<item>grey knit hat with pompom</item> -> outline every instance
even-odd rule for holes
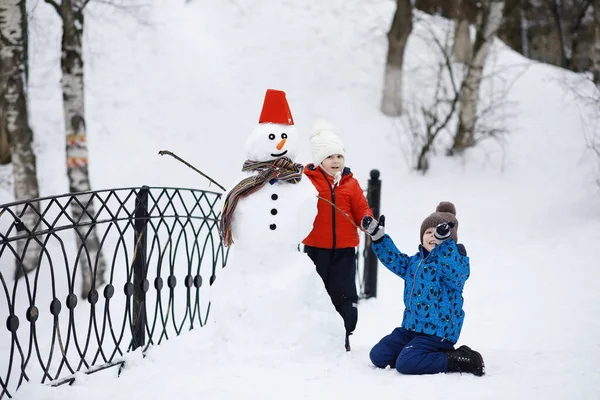
[[[420,240],[422,245],[423,233],[429,228],[435,227],[439,224],[446,222],[453,222],[456,224],[454,228],[452,228],[451,234],[451,238],[456,242],[458,242],[457,235],[458,225],[458,221],[456,218],[456,209],[453,203],[449,202],[440,202],[436,208],[436,212],[433,213],[426,218],[421,225],[420,232]]]

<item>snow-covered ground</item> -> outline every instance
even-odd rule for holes
[[[144,359],[137,353],[127,355],[127,366],[118,379],[114,369],[88,376],[78,374],[75,386],[52,388],[33,382],[21,386],[16,399],[219,399],[242,398],[271,399],[396,397],[410,399],[600,399],[600,265],[596,254],[600,246],[600,195],[595,182],[599,173],[597,160],[586,148],[584,137],[598,128],[593,112],[570,94],[566,87],[579,84],[580,77],[549,66],[529,62],[497,42],[487,72],[508,89],[506,101],[497,116],[510,131],[501,144],[491,141],[460,159],[445,158],[440,150],[425,177],[411,171],[406,160],[405,124],[380,115],[379,104],[387,43],[385,35],[394,11],[394,2],[387,0],[282,0],[197,0],[185,5],[183,1],[155,0],[141,17],[147,24],[106,7],[90,4],[86,21],[86,91],[92,184],[95,189],[147,185],[208,188],[208,182],[181,164],[157,154],[160,149],[172,150],[227,187],[235,181],[244,160],[243,143],[257,122],[266,88],[285,89],[297,127],[307,135],[300,162],[308,162],[308,132],[317,118],[328,118],[337,128],[347,147],[347,163],[365,186],[370,169],[379,168],[383,182],[382,212],[386,215],[386,229],[400,248],[409,253],[416,251],[420,223],[442,199],[455,202],[460,223],[459,240],[465,244],[471,259],[471,276],[464,291],[466,318],[459,343],[478,349],[485,358],[487,375],[481,379],[470,375],[401,376],[394,370],[377,370],[369,364],[368,350],[402,321],[402,281],[381,267],[377,298],[359,303],[359,325],[352,339],[353,352],[345,353],[341,337],[339,347],[320,355],[272,355],[263,347],[226,350],[209,341],[211,326],[190,332],[152,349]],[[35,134],[42,196],[67,192],[58,69],[60,30],[54,11],[41,1],[33,2],[30,108]],[[423,82],[418,79],[431,66],[432,54],[422,38],[430,28],[439,33],[447,27],[443,20],[421,15],[407,49],[407,99],[421,99]],[[0,193],[2,202],[11,201],[10,190]],[[316,334],[305,339],[316,344],[321,339]]]

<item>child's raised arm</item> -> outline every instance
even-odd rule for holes
[[[393,242],[390,236],[385,234],[384,230],[385,220],[385,216],[382,215],[378,222],[368,215],[364,217],[361,224],[366,233],[370,235],[373,241],[372,246],[373,249],[380,262],[387,268],[394,273],[404,279],[410,257],[400,251]]]

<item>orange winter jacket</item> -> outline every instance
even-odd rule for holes
[[[340,182],[333,187],[333,177],[320,167],[316,167],[312,164],[307,164],[304,169],[304,174],[308,177],[319,192],[319,196],[328,200],[345,213],[360,227],[362,218],[366,215],[373,215],[359,183],[353,176],[348,167],[344,168]],[[349,219],[328,202],[318,199],[318,211],[311,233],[303,240],[303,244],[314,247],[330,249],[356,247],[359,243],[358,230]]]

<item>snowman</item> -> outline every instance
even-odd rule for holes
[[[221,233],[227,246],[235,243],[236,248],[253,249],[263,249],[275,246],[283,250],[297,249],[298,244],[310,233],[317,211],[317,191],[309,180],[303,177],[303,165],[293,162],[298,153],[300,136],[297,132],[284,92],[278,90],[268,89],[266,94],[258,125],[246,140],[245,149],[247,159],[242,168],[243,175],[239,179],[237,185],[228,191],[222,215]],[[222,228],[230,223],[229,231]]]
[[[240,346],[253,354],[269,355],[283,351],[297,351],[321,353],[326,349],[340,349],[339,341],[344,337],[343,325],[329,298],[322,281],[309,257],[300,250],[299,244],[311,231],[317,211],[318,192],[303,174],[303,166],[293,161],[299,150],[300,136],[296,129],[284,91],[269,89],[266,93],[258,124],[245,143],[246,160],[237,184],[226,193],[221,220],[220,231],[224,244],[231,247],[226,267],[217,276],[213,289],[211,304],[211,313],[220,333],[227,343],[236,343],[236,356],[240,356]]]

